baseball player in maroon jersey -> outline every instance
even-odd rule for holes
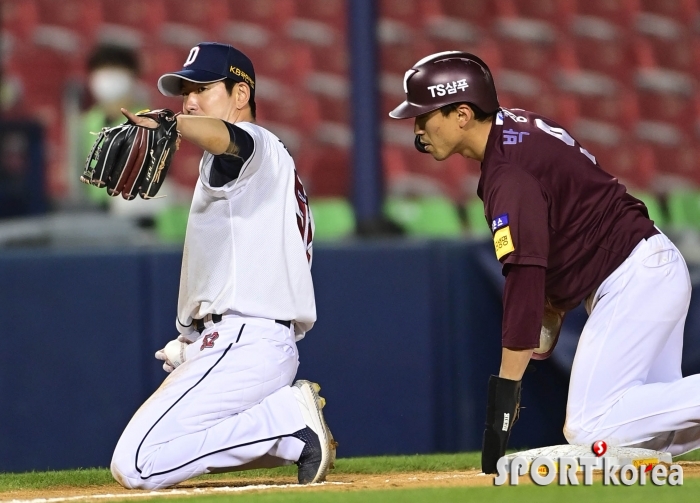
[[[517,421],[522,376],[531,358],[546,359],[554,348],[565,313],[584,301],[589,315],[578,345],[571,376],[564,433],[570,444],[589,444],[602,439],[612,446],[644,447],[679,454],[700,447],[700,375],[681,377],[682,332],[690,300],[691,286],[685,261],[671,241],[654,226],[643,203],[628,194],[625,187],[599,165],[596,158],[554,121],[530,111],[500,108],[493,79],[487,65],[473,54],[453,51],[432,54],[416,63],[404,76],[405,101],[389,114],[396,119],[415,118],[416,149],[442,161],[454,153],[481,161],[481,176],[478,189],[493,236],[496,258],[502,263],[505,280],[500,375],[490,377],[481,467],[485,473],[495,473],[497,460],[504,455],[512,426]]]

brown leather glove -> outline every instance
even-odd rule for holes
[[[114,127],[102,129],[97,138],[86,161],[85,169],[80,181],[99,187],[106,187],[110,196],[117,196],[121,194],[124,199],[130,200],[139,195],[144,199],[149,199],[155,196],[163,183],[174,154],[179,145],[180,136],[177,130],[176,114],[168,109],[139,112],[136,117],[146,117],[155,121],[155,127],[151,128],[137,125],[128,120],[124,124]]]

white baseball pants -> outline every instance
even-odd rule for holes
[[[632,446],[667,451],[677,455],[700,447],[700,374],[682,378],[681,365],[684,325],[690,301],[691,285],[685,261],[671,241],[663,233],[640,242],[628,258],[602,284],[593,295],[588,320],[582,332],[572,368],[564,433],[571,444],[589,444],[602,439],[612,446]]]
[[[167,487],[201,474],[255,468],[280,466],[297,461],[304,446],[304,442],[288,435],[306,427],[291,388],[298,366],[298,355],[293,330],[269,320],[226,315],[222,321],[204,330],[199,339],[187,347],[187,360],[172,372],[153,395],[143,404],[130,421],[117,444],[112,460],[111,471],[117,481],[126,488],[155,489]]]

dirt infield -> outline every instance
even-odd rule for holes
[[[493,486],[493,477],[483,475],[477,470],[463,471],[433,472],[410,472],[366,475],[362,474],[330,474],[326,483],[309,486],[298,486],[294,477],[254,478],[235,477],[213,480],[194,480],[183,483],[172,489],[154,492],[126,490],[116,484],[76,488],[72,487],[59,487],[41,490],[19,490],[0,493],[0,503],[9,502],[26,502],[49,499],[53,502],[68,501],[103,501],[112,497],[116,498],[133,497],[140,501],[146,493],[154,497],[217,494],[241,492],[266,492],[272,490],[319,491],[354,491],[374,489],[457,487]],[[700,478],[700,462],[681,462],[685,478]],[[529,483],[524,476],[521,483]]]

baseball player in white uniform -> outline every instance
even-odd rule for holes
[[[156,489],[168,487],[201,474],[298,464],[300,484],[322,481],[335,457],[335,444],[322,415],[323,399],[317,395],[318,387],[307,381],[294,381],[298,365],[297,341],[315,324],[316,312],[311,273],[313,223],[307,199],[289,152],[277,137],[255,123],[255,76],[252,62],[241,52],[227,44],[201,43],[191,50],[182,70],[161,76],[157,86],[164,95],[183,97],[183,113],[176,118],[182,138],[204,149],[186,232],[177,314],[178,338],[156,354],[169,374],[159,389],[134,414],[116,446],[111,465],[112,476],[125,488]],[[154,125],[147,119],[122,111],[133,122],[146,127]]]

